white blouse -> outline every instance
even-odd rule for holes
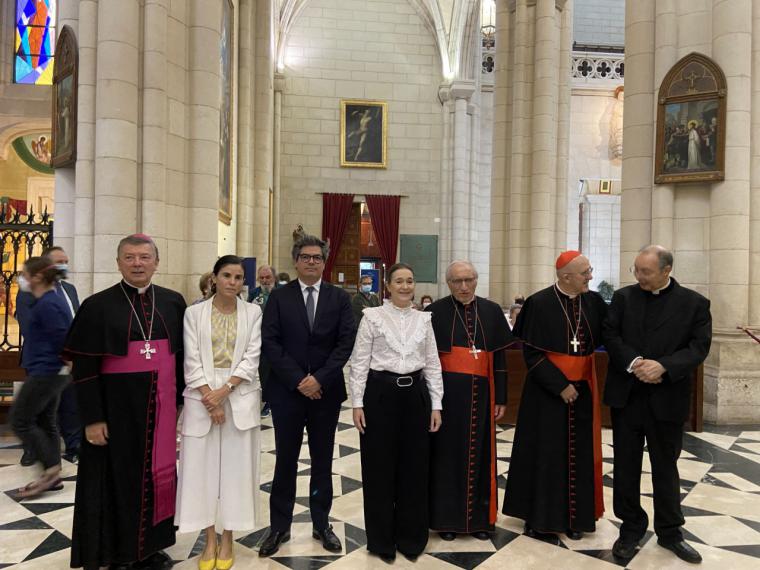
[[[364,309],[350,361],[349,385],[351,394],[352,405],[355,409],[363,407],[363,398],[370,369],[392,372],[402,375],[421,369],[427,384],[433,410],[442,410],[443,386],[439,356],[431,322],[432,313],[419,311],[412,308],[398,308],[390,302],[381,306]]]

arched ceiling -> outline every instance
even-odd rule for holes
[[[472,30],[467,29],[477,24],[481,0],[408,0],[422,18],[435,40],[442,64],[441,75],[448,80],[469,77],[472,72],[466,64],[471,54],[469,43],[472,39]],[[284,69],[284,55],[290,31],[299,15],[310,0],[275,0],[278,11],[277,22],[278,26],[277,35],[276,62],[279,70]]]

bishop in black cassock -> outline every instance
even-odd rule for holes
[[[185,304],[181,294],[149,283],[159,254],[148,236],[136,235],[125,238],[119,248],[119,267],[124,278],[121,282],[87,299],[82,305],[70,329],[65,350],[73,362],[73,377],[87,440],[82,442],[77,481],[72,538],[71,566],[92,569],[110,565],[118,566],[141,561],[140,568],[169,568],[172,562],[158,551],[175,543],[174,512],[176,492],[176,439],[177,397],[182,393],[183,375],[182,327]],[[107,440],[93,434],[93,429],[104,422],[107,427]],[[155,255],[155,260],[146,259],[145,252]]]
[[[498,304],[475,295],[477,273],[470,263],[454,262],[447,271],[447,281],[452,293],[424,309],[433,313],[432,322],[442,367],[444,389],[441,429],[431,438],[430,491],[430,526],[446,540],[453,540],[457,533],[471,533],[482,539],[488,539],[487,533],[493,531],[497,513],[496,450],[495,438],[496,410],[503,410],[507,397],[506,348],[514,340],[502,310]]]
[[[528,370],[520,404],[502,513],[525,520],[526,535],[558,543],[555,533],[566,532],[570,538],[579,539],[583,532],[595,531],[595,522],[603,513],[601,470],[601,436],[599,398],[597,394],[593,352],[602,342],[602,325],[606,312],[606,304],[599,294],[589,291],[588,286],[593,270],[585,257],[574,251],[565,253],[557,259],[557,283],[530,296],[519,314],[513,333],[523,341],[523,352]]]

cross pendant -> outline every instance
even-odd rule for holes
[[[578,352],[580,345],[580,343],[574,335],[573,339],[570,344],[573,346],[573,352]]]
[[[477,349],[474,344],[471,347],[471,349],[469,351],[477,361],[478,358],[478,353],[479,353],[483,351],[481,349]]]
[[[150,354],[154,354],[157,352],[155,348],[151,348],[150,342],[145,340],[145,344],[143,349],[140,349],[140,354],[145,356],[145,360],[150,360],[152,358]]]

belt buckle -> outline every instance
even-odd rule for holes
[[[396,378],[396,385],[399,387],[411,387],[414,381],[413,377],[408,375],[406,376],[401,376]],[[402,380],[408,380],[408,383],[401,383]]]

